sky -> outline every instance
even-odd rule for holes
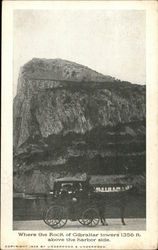
[[[24,10],[14,10],[14,20],[13,25],[14,31],[13,42],[14,54],[13,58],[14,62],[14,96],[16,92],[17,82],[20,67],[33,58],[61,58],[82,64],[106,75],[109,75],[118,79],[128,81],[139,84],[145,84],[146,80],[146,52],[145,45],[146,41],[145,26],[145,12],[142,10],[109,10],[79,9],[75,10],[71,9],[64,10],[60,9],[52,10]]]

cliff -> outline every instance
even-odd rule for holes
[[[84,66],[71,62],[60,59],[32,59],[21,68],[18,81],[17,95],[14,99],[14,173],[14,187],[16,191],[38,192],[45,192],[51,185],[53,178],[60,176],[86,173],[91,174],[126,174],[124,173],[139,174],[145,172],[145,116],[146,118],[145,103],[146,91],[145,86],[138,85],[120,81],[109,76],[105,76]],[[38,180],[36,185],[34,184],[38,173]]]

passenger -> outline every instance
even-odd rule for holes
[[[61,196],[60,196],[63,201],[65,200],[69,200],[70,197],[72,193],[72,189],[71,185],[64,185],[62,188],[61,192]]]

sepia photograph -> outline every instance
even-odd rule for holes
[[[58,10],[54,11],[44,10],[14,10],[14,88],[13,111],[13,224],[14,230],[25,229],[48,230],[53,228],[78,229],[84,228],[88,230],[92,227],[103,230],[129,229],[138,230],[145,230],[146,206],[146,95],[145,20],[145,11],[139,10],[103,10]]]
[[[138,1],[57,1],[5,1],[3,5],[2,56],[2,148],[1,204],[2,218],[1,224],[2,240],[1,250],[27,249],[97,249],[156,249],[157,241],[157,179],[157,116],[157,57],[158,47],[156,43],[158,36],[157,23],[156,2]]]

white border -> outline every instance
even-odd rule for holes
[[[6,249],[4,244],[13,244],[13,245],[26,243],[33,244],[40,244],[42,239],[30,237],[25,239],[19,238],[17,232],[12,230],[12,177],[12,136],[13,132],[12,125],[12,120],[13,80],[13,10],[16,9],[79,9],[131,9],[146,10],[147,40],[147,91],[147,230],[140,233],[143,236],[139,238],[129,239],[118,241],[114,239],[112,243],[107,244],[107,249],[156,249],[158,242],[158,224],[157,207],[158,201],[157,192],[158,188],[157,181],[157,166],[158,132],[157,128],[158,122],[158,114],[157,109],[158,105],[158,79],[157,74],[158,62],[157,58],[158,52],[158,31],[157,27],[158,21],[158,6],[157,1],[76,1],[3,1],[2,24],[2,161],[1,184],[1,238],[2,242],[1,249]]]

